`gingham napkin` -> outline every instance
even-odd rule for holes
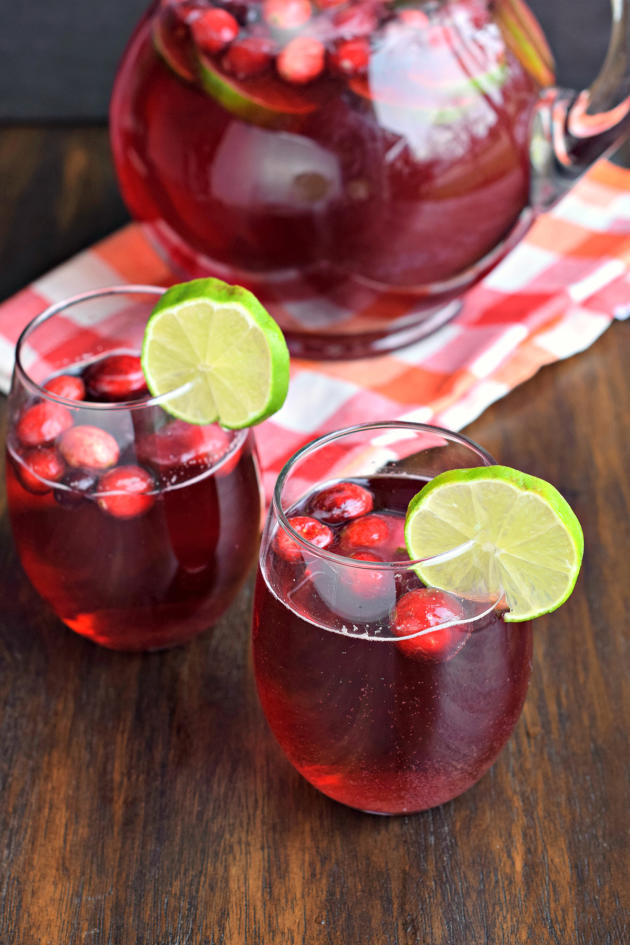
[[[630,172],[602,160],[588,173],[554,211],[541,217],[525,239],[481,284],[468,294],[458,317],[426,339],[394,353],[364,360],[320,363],[292,359],[290,392],[283,409],[256,430],[267,495],[285,461],[299,446],[323,432],[366,420],[405,418],[461,430],[490,404],[533,375],[543,365],[575,354],[591,345],[615,318],[626,319],[630,313]],[[46,306],[81,291],[119,283],[170,284],[177,279],[150,246],[139,224],[130,224],[38,280],[0,306],[0,389],[8,391],[15,342],[23,326]]]

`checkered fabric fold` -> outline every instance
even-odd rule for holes
[[[458,317],[426,339],[397,352],[365,360],[317,363],[292,359],[290,394],[282,410],[256,430],[267,494],[282,467],[296,449],[319,434],[354,423],[382,419],[404,418],[460,429],[544,365],[573,355],[589,347],[615,318],[626,319],[630,311],[630,172],[602,160],[578,183],[569,196],[550,213],[540,218],[522,243],[467,296]],[[36,281],[0,306],[0,389],[8,391],[17,336],[28,321],[48,305],[84,290],[124,283],[168,285],[177,279],[149,244],[140,225],[130,224]]]

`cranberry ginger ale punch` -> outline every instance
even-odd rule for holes
[[[464,437],[435,427],[404,423],[379,423],[346,429],[312,442],[289,461],[279,478],[263,539],[254,608],[253,644],[255,671],[261,703],[275,736],[292,764],[316,787],[334,799],[372,813],[409,813],[441,804],[466,790],[488,770],[517,723],[531,673],[532,619],[559,606],[571,592],[580,567],[583,539],[577,519],[560,494],[544,481],[495,464],[486,452]]]
[[[107,647],[126,650],[155,649],[182,643],[214,623],[234,597],[254,560],[259,538],[260,492],[256,454],[251,427],[282,405],[288,387],[288,355],[281,332],[256,299],[245,290],[208,280],[164,290],[140,285],[90,292],[54,306],[33,321],[20,337],[9,407],[7,481],[10,518],[21,562],[34,587],[71,629]]]

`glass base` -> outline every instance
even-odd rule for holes
[[[462,307],[461,300],[455,299],[444,304],[424,311],[409,324],[395,326],[387,331],[350,334],[342,336],[311,332],[296,332],[285,328],[284,333],[291,354],[305,359],[330,360],[358,359],[387,353],[405,347],[421,340],[436,331],[456,316]],[[272,305],[269,310],[274,314]]]

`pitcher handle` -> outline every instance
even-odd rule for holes
[[[614,149],[630,131],[630,0],[611,0],[612,22],[610,42],[601,71],[589,88],[578,93],[566,89],[550,88],[542,94],[534,116],[530,148],[532,170],[531,187],[531,204],[538,211],[546,210],[561,199],[574,182],[599,158]]]

